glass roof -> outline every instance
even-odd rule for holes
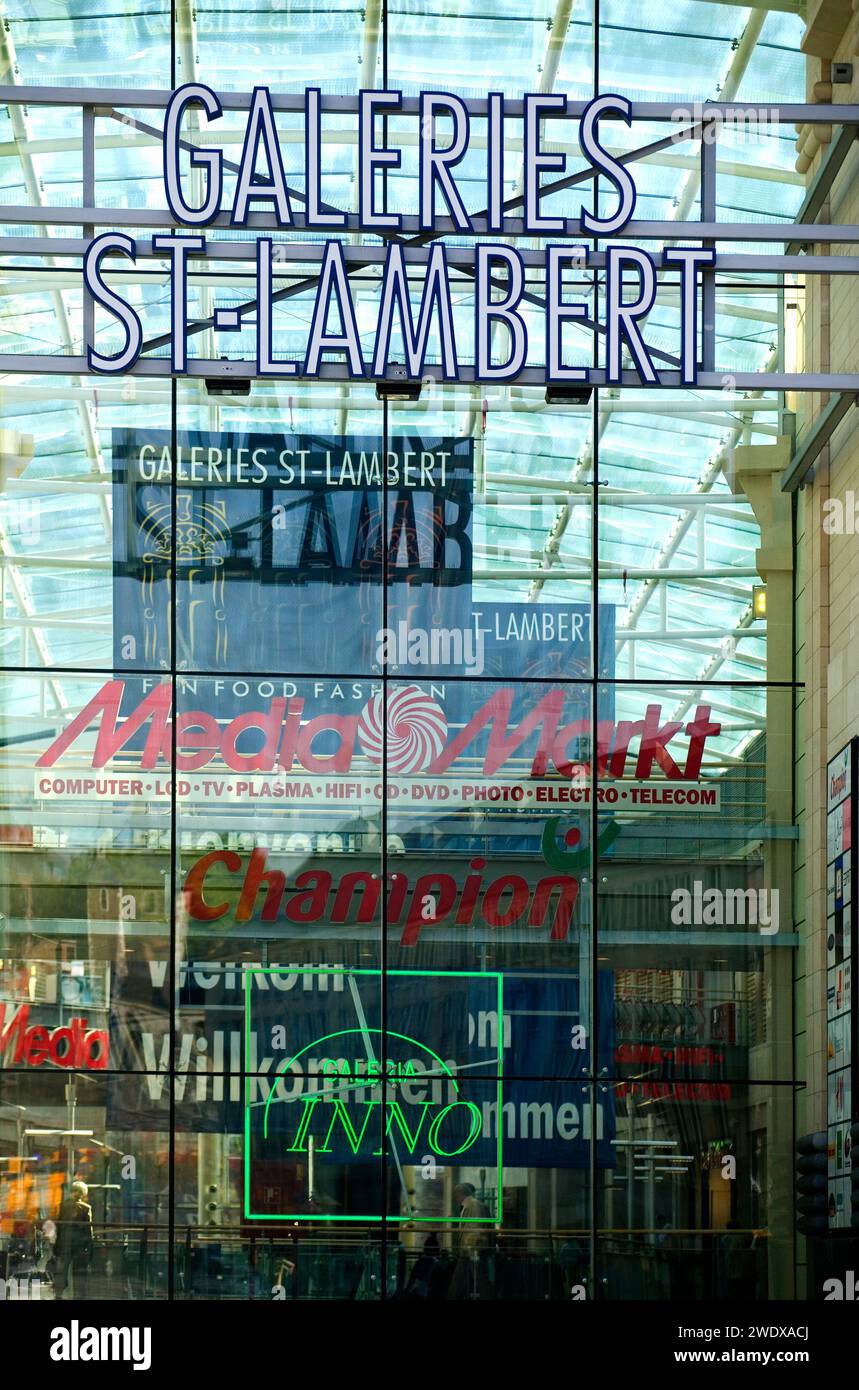
[[[686,683],[765,680],[765,628],[750,612],[759,531],[748,501],[731,488],[730,452],[737,443],[770,442],[780,433],[780,402],[774,392],[744,403],[729,374],[777,365],[785,294],[774,276],[722,273],[717,286],[717,367],[727,375],[724,391],[602,391],[595,410],[548,407],[538,388],[444,388],[391,422],[392,431],[472,432],[482,456],[484,497],[476,512],[476,597],[589,600],[593,560],[592,497],[599,482],[599,602],[616,606],[616,677]],[[556,90],[582,101],[598,90],[681,104],[717,98],[769,102],[805,100],[803,21],[789,0],[772,9],[694,0],[601,0],[598,25],[586,0],[390,0],[385,31],[380,0],[245,0],[245,4],[176,0],[176,34],[171,34],[170,4],[128,0],[0,0],[4,83],[164,89],[195,78],[218,90],[299,90],[310,84],[341,94],[382,85],[408,93],[441,88],[470,96]],[[17,478],[59,480],[34,533],[20,488],[0,504],[7,582],[1,651],[7,665],[108,665],[111,651],[110,454],[112,429],[136,424],[170,428],[170,383],[11,375],[0,382],[0,425],[35,443]],[[187,427],[236,429],[297,429],[378,434],[381,413],[369,387],[258,385],[249,400],[210,404],[200,383],[182,382],[179,400]],[[72,108],[0,109],[0,204],[82,205],[80,113]],[[83,333],[79,258],[15,256],[2,262],[2,352],[80,353]],[[791,220],[804,196],[792,126],[761,125],[722,129],[718,143],[717,217],[725,221]],[[164,207],[160,146],[133,127],[97,120],[97,202],[119,208]],[[686,141],[634,164],[640,217],[681,221],[699,216],[700,147]],[[355,147],[352,122],[325,117],[325,195],[342,208],[353,204]],[[252,298],[251,265],[220,261],[193,280],[194,305],[204,317],[212,304]],[[153,266],[126,286],[151,336],[168,327],[169,289],[165,275]],[[730,748],[739,753],[763,722],[763,693],[752,689],[727,701],[735,716]],[[646,336],[651,348],[676,352],[679,307],[668,286],[650,315]],[[293,297],[274,317],[276,352],[306,332],[313,306],[311,294]],[[416,206],[414,150],[404,146],[403,168],[389,180],[389,206]],[[252,356],[253,335],[220,339],[209,329],[194,347],[200,354]],[[356,296],[361,327],[370,343],[379,275],[369,269]],[[664,126],[613,127],[615,149],[634,148],[665,135]],[[297,119],[282,121],[288,179],[302,188]],[[241,150],[242,116],[234,112],[213,136],[234,161]],[[512,140],[506,155],[507,196],[517,191],[522,152]],[[462,275],[455,284],[455,311],[472,314],[472,282]],[[48,698],[75,705],[75,685],[65,678]],[[470,160],[479,179],[482,135],[477,121]],[[68,553],[62,567],[37,563],[47,550]],[[39,235],[42,228],[8,224],[3,235]],[[575,168],[579,150],[566,136],[560,143]],[[590,355],[593,337],[582,330],[578,347]],[[82,236],[83,229],[60,227],[51,235]],[[648,697],[627,694],[629,711]],[[460,182],[468,203],[469,163]]]

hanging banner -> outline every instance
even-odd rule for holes
[[[400,437],[385,452],[378,436],[339,436],[179,433],[173,465],[171,432],[113,430],[115,666],[118,671],[170,669],[173,549],[177,571],[175,627],[177,669],[210,672],[381,673],[379,650],[385,623],[433,633],[460,634],[471,628],[473,442],[463,439]],[[452,639],[441,650],[437,670],[459,670],[460,649]],[[175,515],[170,489],[176,473]]]
[[[599,1166],[613,1167],[613,1090],[601,1090],[591,1116],[591,1032],[578,972],[387,971],[384,1015],[379,971],[293,965],[255,966],[201,962],[180,970],[175,1093],[176,1126],[182,1130],[238,1132],[244,1120],[252,1163],[295,1162],[311,1137],[322,1143],[334,1116],[328,1149],[332,1165],[377,1161],[382,1103],[395,1098],[402,1113],[394,1117],[395,1133],[402,1123],[415,1142],[399,1156],[412,1163],[438,1114],[455,1102],[460,1108],[441,1119],[434,1133],[449,1149],[454,1137],[466,1145],[457,1161],[496,1168],[500,1138],[507,1166],[588,1167],[593,1139]],[[170,1019],[167,963],[133,964],[117,986],[111,1012],[111,1065],[127,1073],[108,1078],[108,1127],[117,1130],[165,1126],[169,1079]],[[597,973],[597,1011],[601,1056],[611,1056],[614,1049],[613,973]],[[383,1074],[388,1076],[391,1096],[378,1087]]]

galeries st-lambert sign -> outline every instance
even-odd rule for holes
[[[680,319],[676,355],[682,385],[696,382],[701,272],[712,273],[718,259],[712,247],[666,245],[657,255],[613,240],[632,220],[637,191],[629,163],[608,151],[612,138],[601,125],[632,124],[632,106],[624,96],[603,93],[587,103],[575,123],[582,158],[595,176],[584,180],[566,173],[567,154],[552,148],[552,122],[570,126],[572,105],[563,93],[526,94],[514,112],[502,93],[487,94],[484,178],[479,178],[480,161],[467,159],[468,181],[459,178],[459,167],[470,152],[471,125],[467,102],[451,93],[423,92],[415,109],[396,91],[365,90],[358,94],[356,208],[345,211],[326,201],[322,170],[323,101],[319,89],[307,88],[304,103],[304,190],[299,201],[287,183],[271,93],[264,85],[255,88],[247,111],[244,145],[230,205],[225,205],[224,157],[216,138],[224,108],[217,94],[199,82],[176,89],[166,107],[163,134],[163,179],[167,206],[179,228],[248,228],[280,231],[341,234],[324,242],[304,351],[278,358],[272,340],[280,240],[256,234],[256,285],[253,303],[215,314],[215,325],[224,331],[256,328],[256,376],[316,378],[335,359],[353,378],[383,377],[390,371],[392,341],[402,340],[407,378],[421,378],[431,342],[444,381],[460,380],[460,360],[474,356],[473,380],[488,382],[512,380],[527,366],[539,363],[549,383],[588,383],[590,367],[571,364],[563,328],[590,320],[593,309],[574,294],[592,260],[588,241],[597,238],[605,243],[604,379],[619,384],[625,352],[643,384],[660,385],[661,378],[641,330],[657,294],[657,267],[680,278]],[[546,297],[538,301],[527,285],[525,256],[499,239],[476,242],[470,263],[437,240],[410,281],[401,214],[383,202],[383,179],[403,164],[394,131],[405,122],[415,124],[421,244],[446,233],[544,238],[540,274]],[[87,292],[122,334],[120,348],[108,354],[88,344],[88,370],[112,375],[132,370],[145,346],[146,328],[116,282],[115,271],[137,261],[138,243],[123,232],[107,231],[90,241],[82,270]],[[169,260],[171,288],[170,371],[188,372],[189,262],[209,255],[204,234],[186,231],[152,236],[151,251]],[[359,331],[344,232],[387,238],[374,335]],[[523,217],[505,207],[505,147],[520,141]],[[574,217],[562,216],[542,198],[569,179],[581,185],[582,201]],[[451,282],[459,287],[464,273],[474,284],[473,308],[452,304]],[[598,211],[589,206],[598,187],[606,205]],[[192,114],[200,124],[190,140]]]

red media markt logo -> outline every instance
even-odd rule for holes
[[[411,685],[389,691],[387,699],[387,718],[385,722],[385,696],[382,690],[371,697],[361,714],[358,727],[358,738],[363,751],[372,762],[381,765],[383,760],[383,730],[386,722],[387,749],[386,754],[387,772],[394,774],[408,774],[425,771],[444,750],[448,732],[447,720],[441,706],[417,686]]]

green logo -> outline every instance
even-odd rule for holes
[[[587,847],[575,848],[581,842],[581,831],[575,827],[568,829],[564,835],[564,844],[572,848],[562,849],[558,843],[558,834],[562,818],[557,816],[546,818],[541,839],[541,852],[547,864],[559,872],[567,874],[576,869],[587,867],[590,861],[590,851]],[[613,819],[598,836],[596,848],[597,854],[605,854],[620,834],[620,826]]]

